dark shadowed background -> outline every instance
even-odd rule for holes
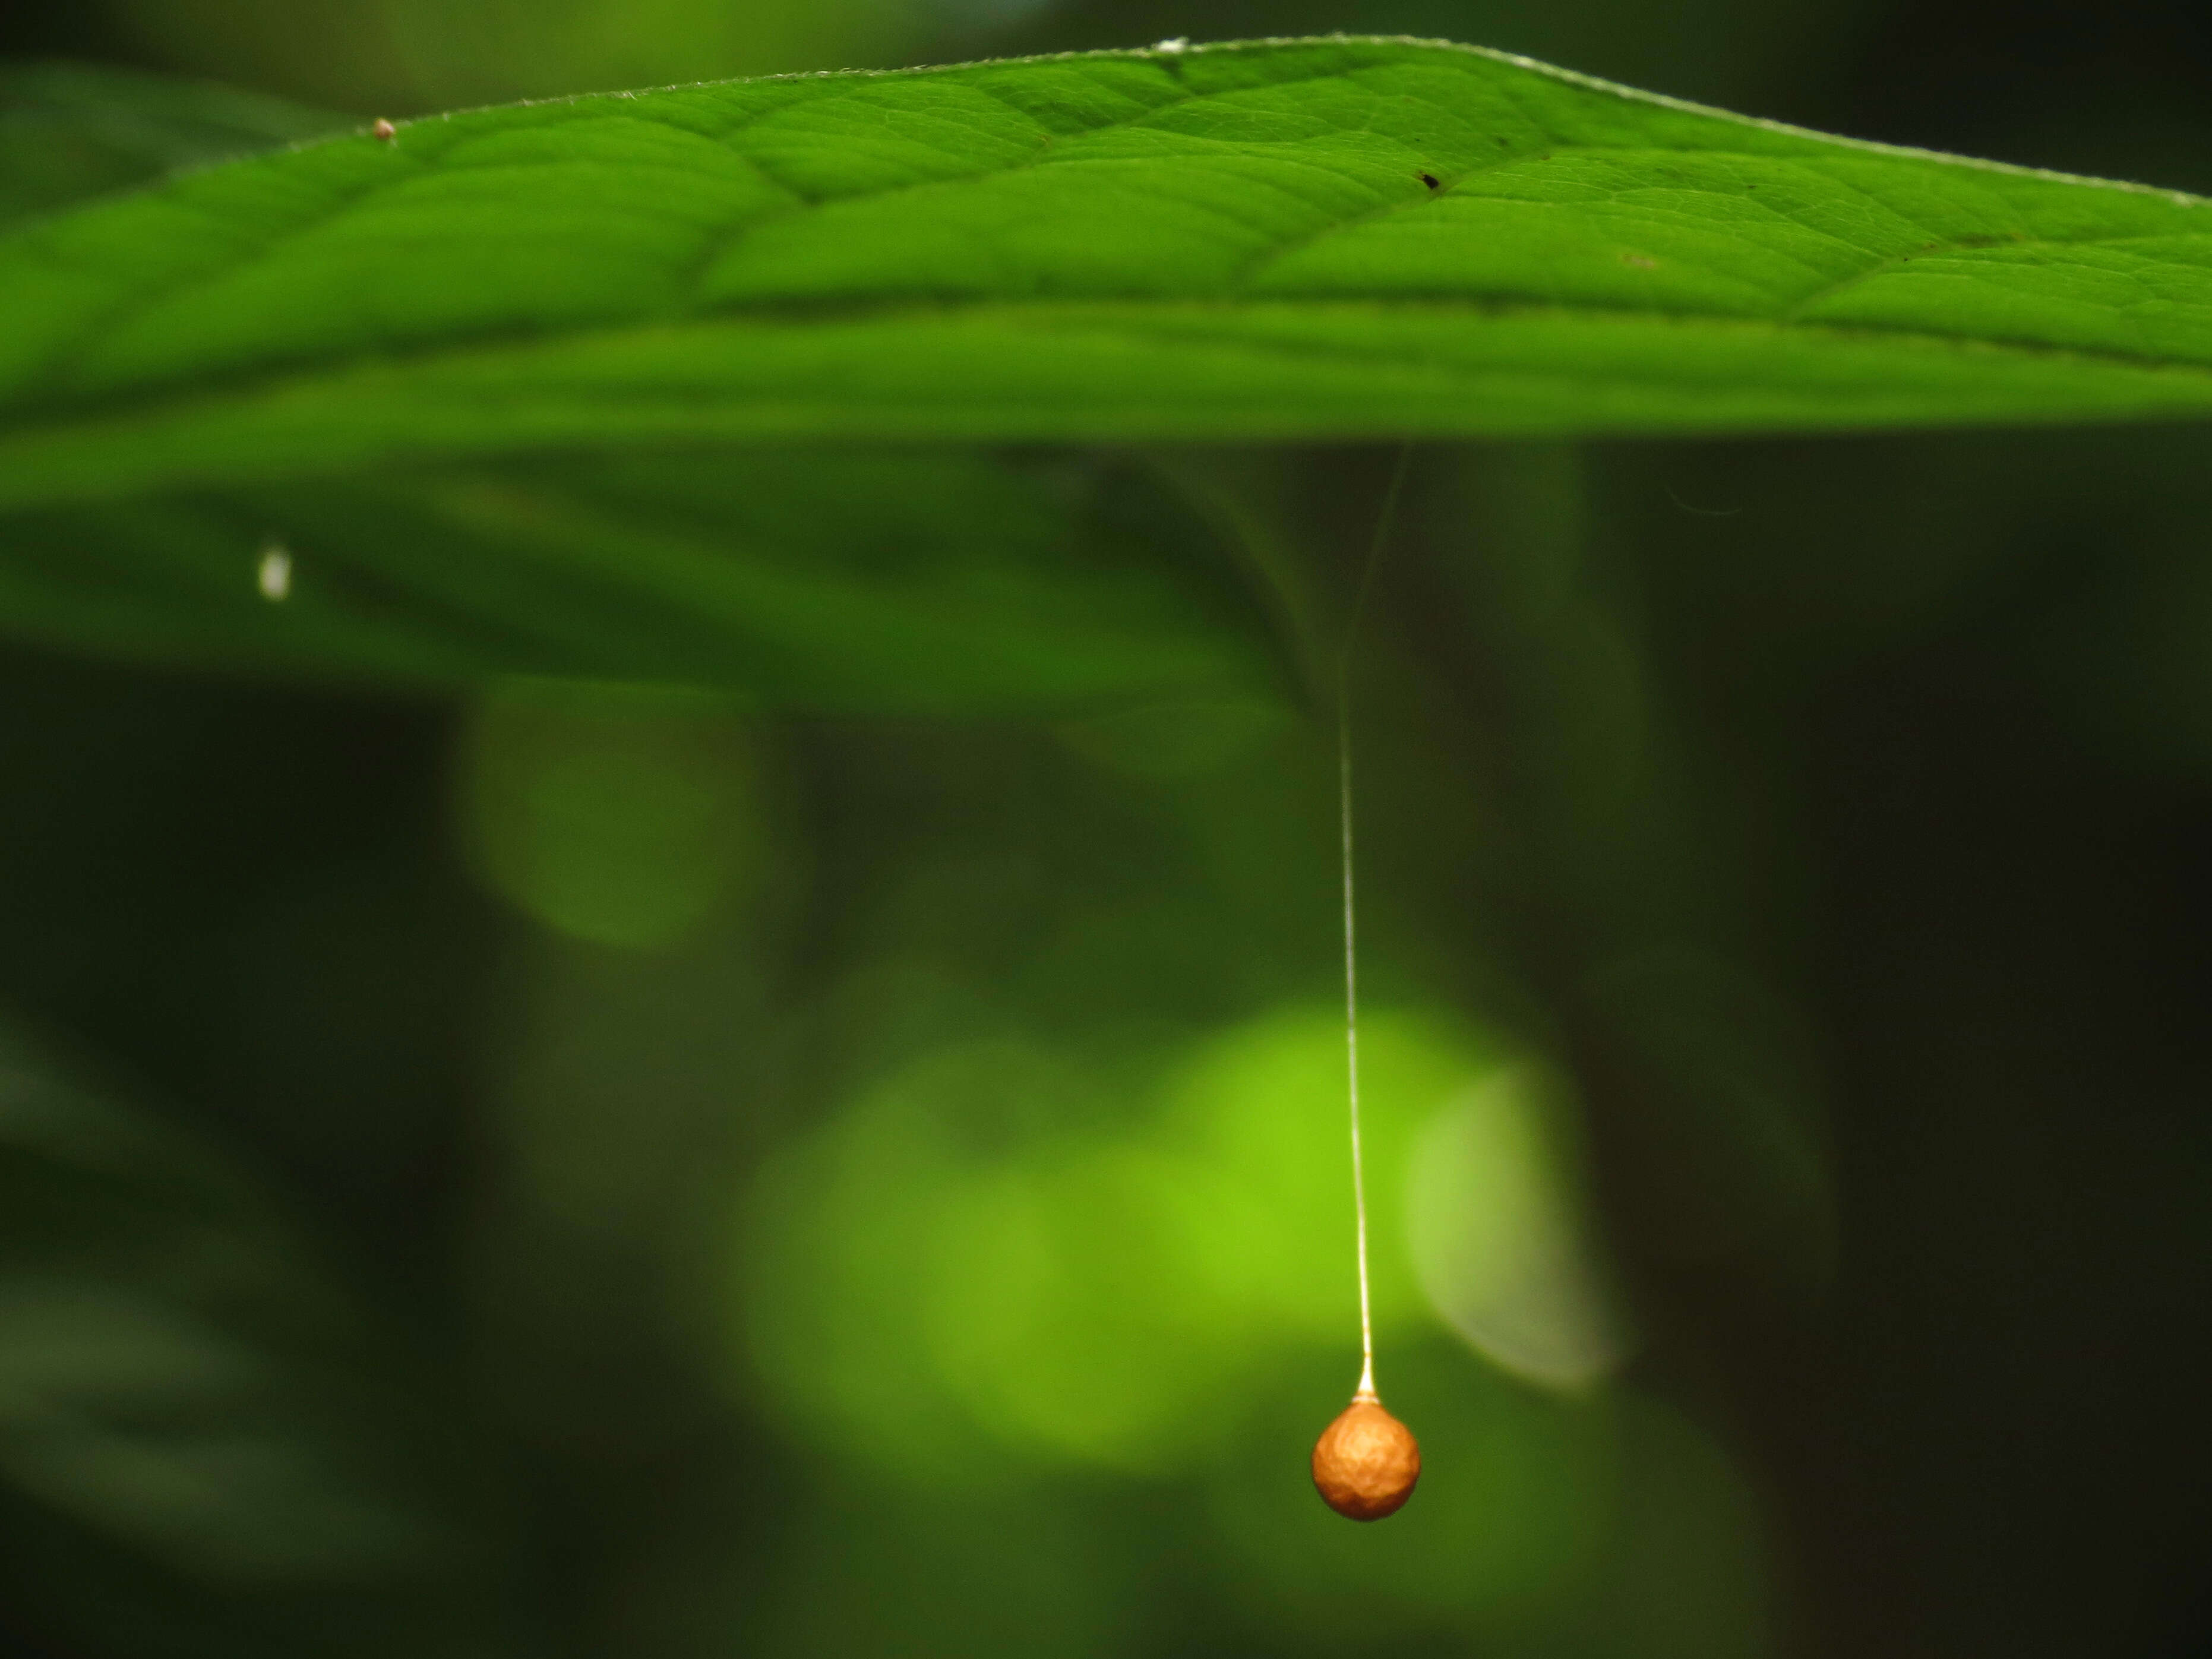
[[[1341,1125],[1328,723],[1286,703],[1131,708],[1074,722],[808,716],[642,693],[517,684],[455,705],[0,653],[0,1619],[18,1651],[58,1656],[1591,1655],[1633,1659],[2172,1659],[2212,1651],[2212,1435],[2205,1411],[2212,1236],[2212,432],[2157,428],[1779,442],[1419,448],[1361,659],[1360,745],[1382,1385],[1427,1449],[1425,1485],[1402,1517],[1358,1530],[1320,1510],[1303,1464],[1357,1370]],[[1136,0],[26,0],[0,18],[0,55],[213,78],[284,100],[267,131],[681,79],[1333,29],[1442,35],[1826,131],[2212,192],[2212,10],[2179,0],[1978,8],[1938,0],[1219,0],[1199,10]],[[1127,488],[1201,565],[1222,523],[1256,514],[1340,617],[1395,457],[1351,449],[1023,457]],[[38,69],[0,93],[0,187],[52,191],[60,70]],[[121,114],[105,137],[73,127],[70,193],[129,185],[149,165]]]

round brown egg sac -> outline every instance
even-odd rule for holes
[[[1358,1521],[1378,1520],[1397,1511],[1411,1496],[1421,1470],[1418,1443],[1410,1431],[1371,1397],[1358,1398],[1328,1425],[1316,1442],[1312,1456],[1313,1480],[1323,1500],[1340,1515]]]

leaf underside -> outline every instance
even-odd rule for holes
[[[196,173],[0,236],[0,507],[40,527],[10,537],[54,568],[88,536],[135,572],[149,517],[252,518],[270,489],[378,490],[509,490],[514,456],[696,448],[725,476],[759,445],[787,447],[762,487],[783,485],[813,445],[1803,431],[2194,416],[2212,409],[2212,218],[2198,198],[1842,141],[1656,99],[1478,49],[1402,40],[1329,38],[744,82],[479,111],[405,125],[390,143],[363,131]],[[58,616],[39,577],[16,607]],[[479,640],[458,661],[506,661]]]

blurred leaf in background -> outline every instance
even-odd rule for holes
[[[321,1652],[488,1654],[509,1650],[498,1589],[503,1569],[480,1521],[482,1467],[451,1417],[447,1380],[411,1346],[404,1328],[364,1309],[301,1226],[239,1171],[160,1121],[77,1082],[12,1026],[0,1041],[0,1158],[6,1263],[0,1282],[0,1507],[15,1628],[24,1638],[151,1654],[283,1653],[308,1640]]]
[[[361,112],[399,115],[517,99],[832,68],[890,66],[924,46],[951,50],[1042,6],[1042,0],[823,0],[805,5],[716,0],[562,0],[526,5],[517,0],[313,0],[293,6],[204,0],[127,0],[113,14],[123,38],[179,67]]]
[[[1250,605],[1207,566],[1201,532],[1131,464],[1079,458],[1012,465],[969,453],[777,449],[541,461],[122,501],[109,508],[21,514],[8,524],[13,555],[0,579],[15,617],[50,642],[193,665],[234,664],[328,678],[446,685],[501,673],[726,687],[762,702],[828,708],[1081,708],[1135,694],[1267,693],[1278,676],[1266,638],[1236,617]],[[267,592],[259,573],[272,555],[285,562],[283,593]]]
[[[708,706],[691,711],[651,696],[630,709],[609,692],[580,693],[556,682],[538,687],[520,683],[480,700],[459,752],[457,791],[462,836],[483,879],[516,907],[566,935],[611,945],[649,949],[672,945],[762,878],[765,857],[744,733]]]
[[[0,224],[173,172],[205,166],[270,148],[321,137],[350,123],[345,118],[227,87],[88,64],[0,62]]]

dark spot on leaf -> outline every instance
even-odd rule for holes
[[[1439,180],[1433,175],[1425,172],[1418,175],[1427,187],[1432,191],[1440,188]]]

